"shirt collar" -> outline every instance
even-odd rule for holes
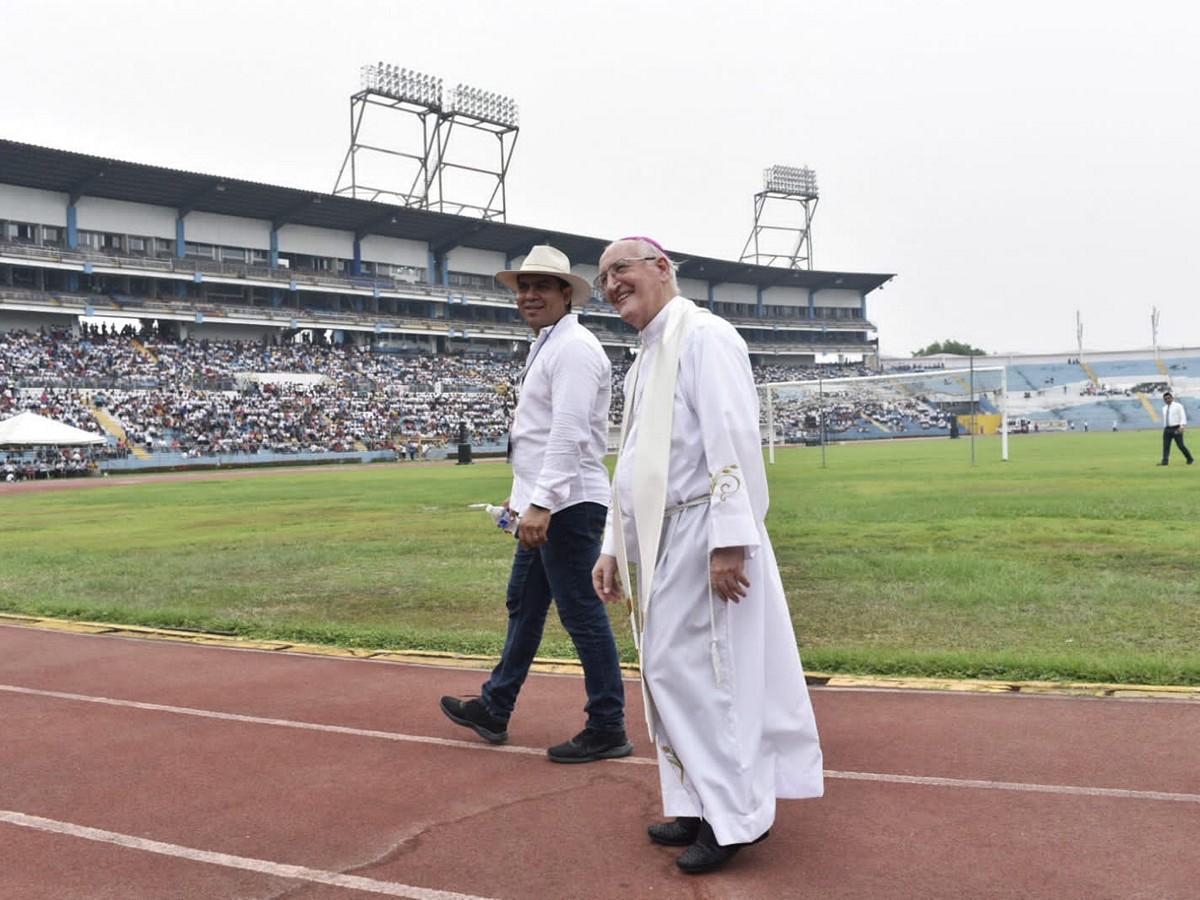
[[[540,344],[545,343],[552,331],[563,328],[564,326],[568,327],[578,320],[578,314],[574,313],[567,313],[556,322],[543,328],[536,336],[531,345],[531,348]]]
[[[640,333],[642,346],[653,346],[660,341],[666,326],[669,309],[681,299],[678,295],[666,303],[646,327]]]

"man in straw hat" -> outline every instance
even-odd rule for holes
[[[571,272],[568,257],[549,245],[539,245],[532,249],[518,270],[499,271],[495,277],[516,293],[519,313],[536,334],[518,383],[519,395],[509,438],[514,481],[506,506],[519,513],[518,540],[507,590],[508,630],[502,656],[476,698],[442,697],[441,709],[452,720],[496,744],[507,740],[507,724],[542,638],[544,624],[552,597],[583,666],[588,699],[586,728],[575,737],[548,750],[550,760],[573,764],[630,755],[632,748],[624,729],[624,691],[616,646],[605,607],[594,591],[590,571],[599,554],[610,490],[603,458],[606,451],[611,382],[610,364],[600,344],[571,311],[573,303],[585,304],[591,292],[587,282]]]
[[[608,602],[632,596],[628,562],[637,562],[637,600],[631,606],[640,653],[647,717],[658,760],[664,814],[674,820],[649,826],[648,835],[654,843],[685,847],[676,864],[688,874],[721,867],[741,849],[766,837],[775,817],[777,798],[815,798],[823,793],[822,753],[790,618],[772,547],[764,526],[768,499],[759,428],[758,401],[746,346],[732,325],[679,295],[673,265],[659,243],[643,236],[617,240],[604,251],[596,284],[624,321],[640,331],[641,350],[625,381],[626,412],[614,484],[612,515],[593,577],[598,594]]]

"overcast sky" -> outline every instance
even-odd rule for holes
[[[962,339],[992,352],[1074,352],[1076,309],[1082,312],[1085,350],[1148,348],[1152,306],[1161,309],[1160,344],[1200,346],[1197,210],[1200,204],[1200,7],[1191,2],[867,0],[634,3],[453,2],[182,0],[161,3],[3,0],[5,76],[0,82],[0,136],[41,145],[306,189],[331,191],[349,142],[348,109],[363,63],[382,60],[509,95],[521,106],[521,130],[508,179],[508,221],[605,237],[641,232],[689,253],[737,259],[752,228],[754,195],[767,164],[810,165],[817,171],[821,195],[812,232],[815,268],[897,274],[868,304],[886,354],[903,355],[936,339]]]

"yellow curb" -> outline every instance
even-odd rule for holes
[[[76,633],[99,634],[111,633],[119,629],[95,623],[59,621],[39,619],[27,624],[39,628],[50,630]]]
[[[111,633],[132,635],[142,639],[186,643],[209,646],[221,646],[242,649],[281,651],[289,649],[291,645],[286,643],[239,638],[227,636],[208,636],[201,634],[158,632],[150,630],[120,628]]]
[[[1140,697],[1200,700],[1200,687],[1195,686],[1068,682],[972,680],[877,676],[857,676],[829,673],[807,672],[808,683],[833,687],[873,688],[945,691],[977,693],[1009,693],[1133,698]]]
[[[1120,698],[1143,697],[1150,697],[1166,699],[1200,699],[1200,690],[1179,686],[1138,686],[1134,687],[1124,686],[1113,686],[1113,690],[1107,695]]]
[[[291,652],[309,655],[317,655],[356,658],[370,658],[376,656],[379,651],[356,648],[347,648],[324,645],[298,644],[290,644],[280,648]]]
[[[369,655],[372,660],[392,662],[405,664],[432,665],[455,668],[484,669],[494,665],[498,659],[478,656],[462,656],[454,654],[440,654],[425,652],[380,650]]]
[[[971,681],[948,679],[898,677],[827,675],[810,671],[807,675],[809,682],[831,687],[907,689],[1005,693],[1013,690],[1008,683],[988,681]]]
[[[146,626],[78,621],[0,612],[0,621],[45,630],[87,634],[131,635],[141,638],[214,646],[440,666],[458,668],[488,669],[495,665],[499,657],[438,651],[353,648],[250,639],[234,636]],[[1200,686],[1174,685],[1140,685],[1104,683],[978,680],[889,676],[859,676],[811,671],[805,674],[809,685],[839,688],[918,690],[969,693],[1013,693],[1043,695],[1200,700]],[[532,667],[534,672],[558,674],[582,674],[582,666],[577,660],[536,657]],[[640,667],[633,663],[621,663],[621,671],[627,677],[640,678]]]

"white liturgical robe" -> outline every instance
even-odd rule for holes
[[[764,525],[769,499],[760,440],[758,402],[745,343],[728,322],[697,309],[687,298],[675,297],[642,332],[641,357],[626,382],[626,432],[614,483],[628,559],[638,560],[639,537],[633,513],[639,486],[634,462],[640,433],[648,433],[639,416],[652,405],[642,392],[655,389],[650,373],[671,313],[688,321],[680,346],[667,467],[665,513],[649,597],[640,597],[642,673],[651,732],[656,742],[665,816],[703,816],[721,844],[750,842],[764,833],[774,821],[776,799],[817,797],[823,793],[822,756],[815,721],[773,549]],[[724,601],[709,592],[709,554],[714,548],[745,547],[749,590],[739,603]],[[603,552],[618,556],[611,514]]]

